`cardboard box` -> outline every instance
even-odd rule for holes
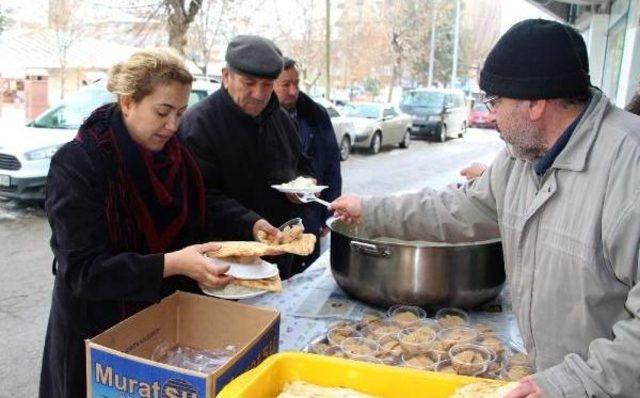
[[[268,356],[278,351],[280,315],[277,311],[182,292],[178,292],[123,321],[92,339],[86,340],[87,378],[87,396],[98,398],[134,397],[149,398],[211,398],[234,378],[258,364]],[[165,341],[181,345],[207,349],[222,348],[233,344],[240,350],[229,362],[213,373],[206,374],[163,364],[150,359],[155,348]]]

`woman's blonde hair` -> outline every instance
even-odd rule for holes
[[[151,93],[155,86],[175,82],[189,85],[193,82],[193,78],[182,59],[172,48],[149,48],[137,52],[130,56],[127,60],[114,65],[109,73],[107,88],[110,92],[119,95],[130,95],[134,102],[139,102],[147,95]]]

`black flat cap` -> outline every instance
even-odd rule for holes
[[[225,59],[229,66],[240,73],[254,77],[275,80],[281,72],[283,67],[283,58],[282,53],[278,47],[270,40],[259,36],[247,35],[238,35],[232,39],[227,48]]]

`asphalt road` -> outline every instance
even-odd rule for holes
[[[50,231],[42,206],[0,200],[0,266],[2,270],[0,281],[0,397],[37,397],[42,349],[48,316],[53,278],[51,274],[52,255],[48,243]],[[474,161],[489,162],[504,145],[494,131],[471,129],[465,138],[452,140],[445,143],[414,141],[409,149],[385,149],[377,155],[356,152],[346,161],[342,163],[343,191],[362,194],[377,195],[414,191],[427,186],[438,188],[455,181],[463,181],[457,171]]]

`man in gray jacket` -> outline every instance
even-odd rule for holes
[[[499,132],[507,146],[483,175],[459,188],[448,187],[441,191],[425,190],[418,193],[392,197],[362,198],[347,194],[332,203],[336,215],[344,220],[365,222],[374,236],[395,236],[400,238],[456,242],[502,237],[506,270],[512,294],[513,306],[524,342],[537,370],[537,374],[523,380],[508,398],[603,397],[640,397],[640,118],[613,106],[599,90],[590,87],[582,39],[572,28],[552,21],[528,20],[515,25],[501,38],[488,56],[480,76],[480,87],[488,94],[486,102],[496,118]]]

